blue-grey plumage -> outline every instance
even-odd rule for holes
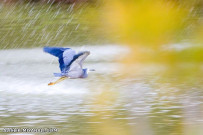
[[[53,47],[45,47],[43,48],[44,52],[45,52],[57,57],[58,57],[59,65],[61,72],[62,73],[54,73],[54,76],[64,78],[62,79],[67,78],[73,79],[80,78],[86,78],[88,75],[88,69],[83,69],[82,66],[83,62],[87,57],[90,53],[89,51],[85,51],[77,53],[73,50],[71,48]]]

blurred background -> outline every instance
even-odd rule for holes
[[[0,0],[0,134],[6,134],[13,135],[14,133],[3,133],[3,128],[58,128],[58,133],[52,132],[46,134],[79,135],[172,135],[202,135],[203,131],[203,40],[203,0],[197,0],[78,0]],[[51,81],[55,79],[52,74],[54,72],[59,72],[57,58],[43,53],[42,48],[45,46],[71,47],[77,51],[90,50],[91,54],[85,62],[84,67],[96,69],[96,72],[90,74],[87,79],[67,80],[51,87],[46,85]],[[42,133],[23,133],[29,135],[37,135]],[[22,133],[15,133],[17,135],[21,135]]]

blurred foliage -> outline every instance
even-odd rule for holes
[[[20,3],[16,3],[4,4],[0,4],[0,40],[1,42],[0,49],[17,48],[37,47],[42,46],[63,46],[74,45],[97,44],[104,43],[107,41],[104,34],[102,34],[103,29],[98,26],[97,15],[99,10],[95,10],[98,4],[94,3],[80,3],[66,4],[60,3],[56,4],[28,3]]]
[[[69,4],[83,2],[91,2],[95,0],[0,0],[1,1],[5,3],[21,2],[23,3],[26,2],[34,2],[49,3],[62,3]]]
[[[117,35],[119,37],[117,41],[130,47],[132,51],[131,55],[125,60],[131,63],[148,61],[155,62],[155,61],[168,63],[185,62],[202,62],[203,58],[202,56],[203,52],[202,39],[202,20],[203,2],[200,0],[193,1],[193,0],[152,0],[113,0],[111,1],[104,1],[104,11],[103,18],[107,21],[104,25],[107,29],[113,31],[113,36]],[[173,43],[179,44],[182,48],[177,51],[175,46],[173,50],[169,49]],[[187,43],[191,45],[190,47],[185,47],[183,43]]]
[[[47,45],[52,46],[84,45],[87,44],[104,44],[109,43],[124,44],[131,48],[131,52],[124,61],[127,63],[142,62],[160,62],[170,64],[174,64],[180,62],[190,62],[201,63],[203,59],[203,48],[202,44],[203,24],[203,2],[200,0],[146,0],[113,0],[109,1],[105,0],[73,1],[66,0],[44,1],[23,1],[23,0],[8,4],[1,4],[0,9],[0,33],[1,49],[12,48],[19,48],[43,46]]]

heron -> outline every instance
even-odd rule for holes
[[[83,78],[87,78],[88,76],[88,72],[91,71],[96,71],[93,69],[89,69],[85,68],[83,69],[82,65],[84,60],[86,59],[89,54],[90,56],[90,51],[84,51],[77,53],[72,49],[71,48],[55,47],[47,47],[47,46],[43,48],[43,51],[52,55],[56,57],[58,57],[59,66],[61,73],[54,73],[55,78],[56,77],[60,77],[59,79],[54,82],[51,82],[47,85],[53,85],[62,81],[68,78],[71,79]]]

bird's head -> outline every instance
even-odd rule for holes
[[[89,71],[97,71],[94,69],[86,69]]]

